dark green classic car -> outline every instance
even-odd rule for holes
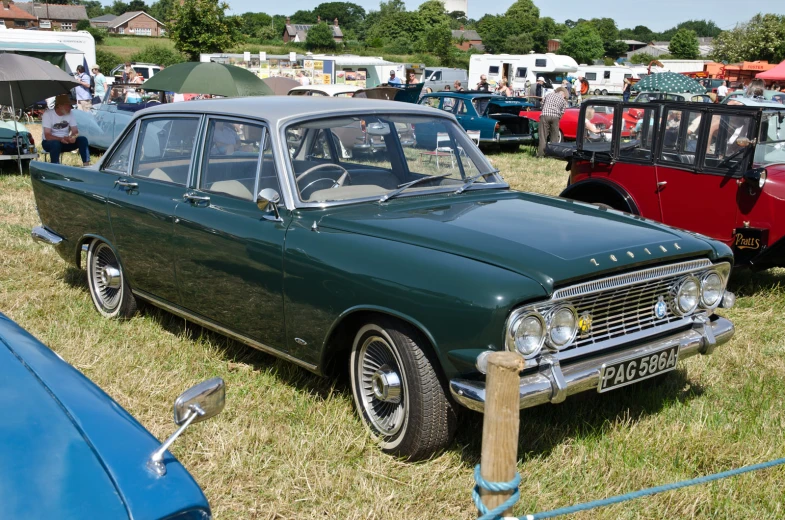
[[[707,238],[594,205],[512,191],[450,114],[425,107],[364,99],[278,97],[274,98],[200,101],[167,105],[140,111],[95,167],[86,169],[36,162],[30,167],[41,224],[33,230],[34,238],[53,245],[66,261],[87,268],[89,291],[100,314],[113,319],[132,316],[140,299],[322,375],[348,368],[357,410],[385,451],[421,459],[448,444],[454,433],[459,405],[482,412],[488,352],[506,349],[519,352],[527,362],[520,379],[520,407],[560,402],[575,392],[609,390],[674,369],[679,358],[710,353],[734,334],[733,324],[713,313],[717,307],[730,305],[734,296],[725,290],[733,257],[729,247]],[[354,146],[370,139],[379,144],[371,155]]]

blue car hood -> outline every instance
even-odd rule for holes
[[[400,198],[383,205],[373,203],[331,208],[330,213],[320,220],[319,225],[411,244],[470,258],[524,275],[537,281],[549,292],[554,288],[575,280],[583,280],[614,272],[648,264],[675,261],[687,257],[707,257],[712,259],[731,254],[728,248],[683,231],[637,217],[600,209],[594,205],[521,192],[484,189],[454,197],[442,195]]]
[[[168,471],[165,477],[157,477],[144,466],[147,458],[160,444],[147,430],[92,382],[0,312],[0,469],[0,508],[3,518],[111,519],[120,518],[168,518],[187,511],[194,515],[179,518],[209,518],[209,507],[203,494],[188,472],[167,452],[164,460]]]

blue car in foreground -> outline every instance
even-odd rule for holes
[[[162,444],[126,411],[87,378],[6,316],[0,312],[0,470],[0,510],[4,519],[150,519],[205,520],[211,517],[209,505],[202,491],[189,473],[166,449],[184,428],[180,429]],[[223,408],[225,391],[223,381],[217,378],[197,385],[180,396],[175,403],[175,423],[185,425],[212,417]]]

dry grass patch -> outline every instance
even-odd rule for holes
[[[291,519],[296,518],[476,518],[471,496],[473,466],[479,461],[481,416],[468,413],[462,418],[457,439],[448,450],[423,463],[405,463],[378,452],[355,413],[347,384],[321,379],[289,364],[199,328],[156,308],[145,305],[136,317],[126,322],[105,321],[92,307],[83,272],[67,267],[51,248],[31,242],[28,229],[37,224],[29,178],[7,173],[0,176],[0,308],[101,386],[160,439],[172,432],[171,404],[182,389],[218,374],[229,384],[226,412],[208,422],[194,426],[173,446],[173,451],[202,485],[217,518]],[[573,397],[562,404],[523,411],[519,450],[519,470],[523,476],[522,499],[514,513],[535,512],[781,457],[785,443],[785,332],[780,322],[785,308],[785,270],[771,270],[760,274],[736,273],[730,283],[739,296],[737,308],[722,312],[737,324],[737,337],[710,357],[691,358],[659,384],[642,384],[602,395],[590,394]],[[577,519],[739,518],[772,519],[784,517],[782,485],[785,469],[778,468],[573,516]],[[490,157],[514,188],[558,194],[567,181],[563,162],[533,158],[530,148],[515,154],[491,153]]]

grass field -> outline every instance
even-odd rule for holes
[[[130,59],[132,55],[138,52],[148,45],[157,45],[167,47],[174,49],[174,42],[168,38],[158,38],[126,36],[107,36],[104,40],[102,44],[96,46],[96,49],[114,53],[124,60]]]
[[[0,176],[0,308],[92,379],[161,439],[173,431],[170,406],[177,395],[189,386],[212,376],[223,376],[229,385],[225,413],[189,429],[171,449],[203,487],[217,518],[464,519],[477,518],[471,499],[473,466],[479,462],[482,416],[468,412],[462,417],[457,438],[449,449],[422,463],[404,463],[379,452],[353,410],[351,393],[345,382],[325,380],[146,305],[130,322],[106,321],[92,307],[84,272],[66,266],[52,248],[31,241],[29,229],[38,223],[29,179],[8,168]],[[660,385],[643,384],[607,394],[586,393],[556,405],[522,411],[518,468],[523,478],[516,514],[532,513],[785,456],[785,315],[785,270],[772,270],[754,275],[741,271],[734,274],[730,286],[739,296],[736,308],[720,312],[736,323],[737,337],[710,356],[688,359]],[[578,519],[746,518],[773,519],[785,517],[785,469],[781,467],[568,517]],[[494,154],[491,159],[515,188],[557,194],[566,182],[564,163],[533,158],[529,149],[516,154]]]

